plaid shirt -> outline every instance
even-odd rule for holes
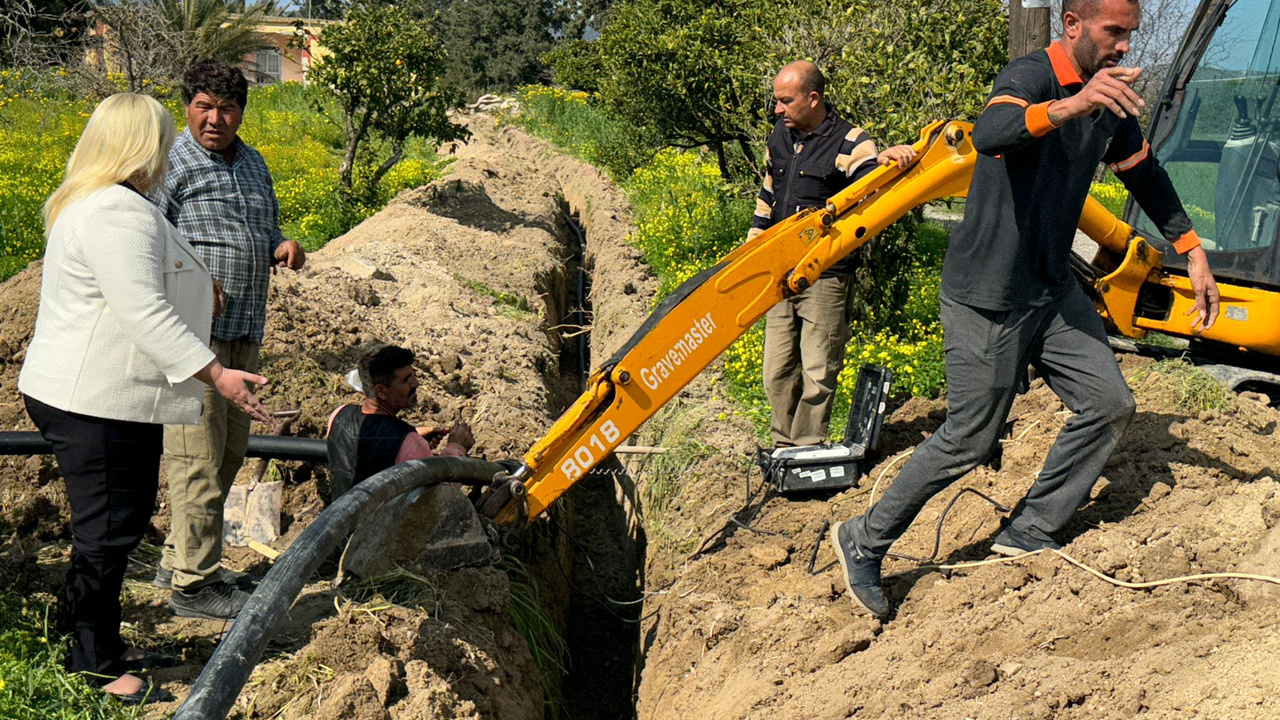
[[[226,295],[226,311],[214,321],[212,332],[214,338],[226,341],[246,337],[259,345],[263,338],[270,271],[275,250],[285,240],[278,226],[278,205],[269,171],[261,155],[238,138],[234,142],[235,152],[234,161],[228,165],[220,153],[207,151],[195,141],[187,129],[177,137],[169,155],[170,168],[165,185],[168,196],[166,215],[179,229],[208,266],[213,277],[221,283]]]

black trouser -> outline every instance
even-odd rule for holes
[[[1073,282],[1061,298],[1045,306],[997,312],[966,306],[942,295],[941,312],[945,343],[948,411],[943,426],[918,446],[882,498],[870,510],[864,522],[854,522],[854,540],[866,555],[883,556],[907,528],[930,498],[993,456],[1027,364],[1032,365],[1074,414],[1063,426],[1036,480],[1010,517],[1009,526],[1028,537],[1045,542],[1068,522],[1095,482],[1135,412],[1135,402],[1108,344],[1103,324],[1090,300]]]
[[[163,432],[162,425],[104,419],[64,411],[24,396],[27,410],[44,438],[51,443],[63,476],[70,505],[73,545],[63,599],[63,613],[59,630],[72,636],[69,670],[107,675],[106,682],[122,674],[118,661],[127,649],[120,635],[121,609],[120,597],[129,554],[139,544],[155,507]]]

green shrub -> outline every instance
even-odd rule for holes
[[[686,280],[711,265],[743,242],[750,223],[753,201],[735,194],[722,178],[715,164],[694,153],[669,149],[659,152],[651,163],[637,169],[623,187],[634,208],[637,229],[632,239],[660,280],[659,300]]]

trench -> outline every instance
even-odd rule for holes
[[[554,562],[541,564],[539,582],[552,587],[547,596],[563,606],[549,609],[550,614],[563,618],[561,625],[567,648],[557,713],[547,715],[562,720],[615,720],[635,717],[635,690],[638,680],[643,536],[627,509],[624,488],[629,485],[624,466],[612,456],[574,486],[560,501],[560,512],[553,514],[546,543]],[[563,198],[557,235],[562,244],[564,275],[554,285],[564,289],[562,301],[547,303],[560,309],[559,322],[552,322],[560,349],[558,375],[546,383],[560,390],[552,395],[557,415],[577,398],[592,367],[590,330],[593,314],[591,303],[592,274],[587,259],[587,232]]]

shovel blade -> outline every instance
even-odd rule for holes
[[[245,524],[248,487],[244,485],[235,485],[230,488],[224,504],[223,521],[223,540],[224,544],[241,547],[248,545],[245,533]]]
[[[282,495],[282,481],[271,481],[257,484],[247,495],[244,529],[246,537],[261,543],[269,544],[279,538],[280,534]]]
[[[282,481],[262,482],[252,487],[245,485],[234,485],[230,489],[224,505],[224,519],[223,540],[225,544],[240,547],[246,547],[251,539],[268,545],[280,537],[280,515],[282,500]]]

